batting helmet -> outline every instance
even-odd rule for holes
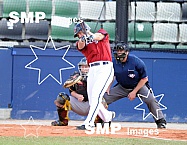
[[[62,105],[64,105],[66,101],[66,100],[70,101],[70,99],[69,95],[68,95],[64,92],[60,92],[58,96],[57,97],[57,101]]]
[[[74,37],[77,37],[77,34],[84,29],[82,27],[81,24],[82,23],[77,23],[74,28]],[[91,29],[88,24],[85,23],[85,31],[89,31]]]
[[[85,57],[83,58],[82,58],[78,64],[78,68],[81,76],[84,78],[86,77],[89,70],[89,66],[88,66],[86,57]],[[84,66],[84,67],[83,68],[83,66]]]
[[[113,47],[113,52],[115,59],[119,61],[123,61],[126,56],[126,52],[129,51],[128,45],[124,44],[126,43],[121,42],[119,44],[118,42],[114,48]],[[117,54],[118,50],[124,50],[124,53],[118,54],[118,52]]]

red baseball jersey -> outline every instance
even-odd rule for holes
[[[101,40],[99,41],[94,41],[86,45],[85,48],[81,49],[81,50],[77,48],[78,50],[82,52],[82,54],[86,57],[88,64],[93,62],[100,61],[112,61],[112,57],[110,45],[109,40],[109,36],[107,32],[103,29],[98,30],[98,33],[100,33],[106,36]]]

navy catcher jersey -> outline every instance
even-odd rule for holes
[[[118,83],[125,88],[129,89],[133,89],[137,85],[140,80],[147,77],[146,67],[143,61],[139,58],[134,55],[129,54],[126,62],[122,62],[114,60],[113,59],[114,70],[114,74]]]

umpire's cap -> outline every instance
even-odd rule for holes
[[[88,24],[87,25],[84,21],[84,25],[82,21],[82,23],[77,23],[74,28],[74,37],[77,37],[77,34],[81,31],[83,31],[83,27],[85,26],[85,31],[87,31],[91,29]]]
[[[128,45],[123,42],[120,42],[118,43],[114,46],[113,51],[122,50],[129,51]]]

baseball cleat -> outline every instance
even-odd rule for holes
[[[76,129],[79,130],[91,130],[91,129],[95,127],[93,126],[88,125],[86,129],[86,126],[84,125],[80,125],[82,126],[77,126]]]
[[[158,129],[162,129],[166,128],[166,120],[163,118],[160,119],[156,121],[157,127]]]
[[[162,129],[166,128],[166,124],[164,123],[159,123],[157,126],[158,129]]]
[[[58,120],[51,122],[51,125],[54,126],[67,126],[68,124],[68,122],[62,122]]]
[[[78,126],[77,125],[76,130],[86,130],[85,125],[80,125],[82,126]]]

